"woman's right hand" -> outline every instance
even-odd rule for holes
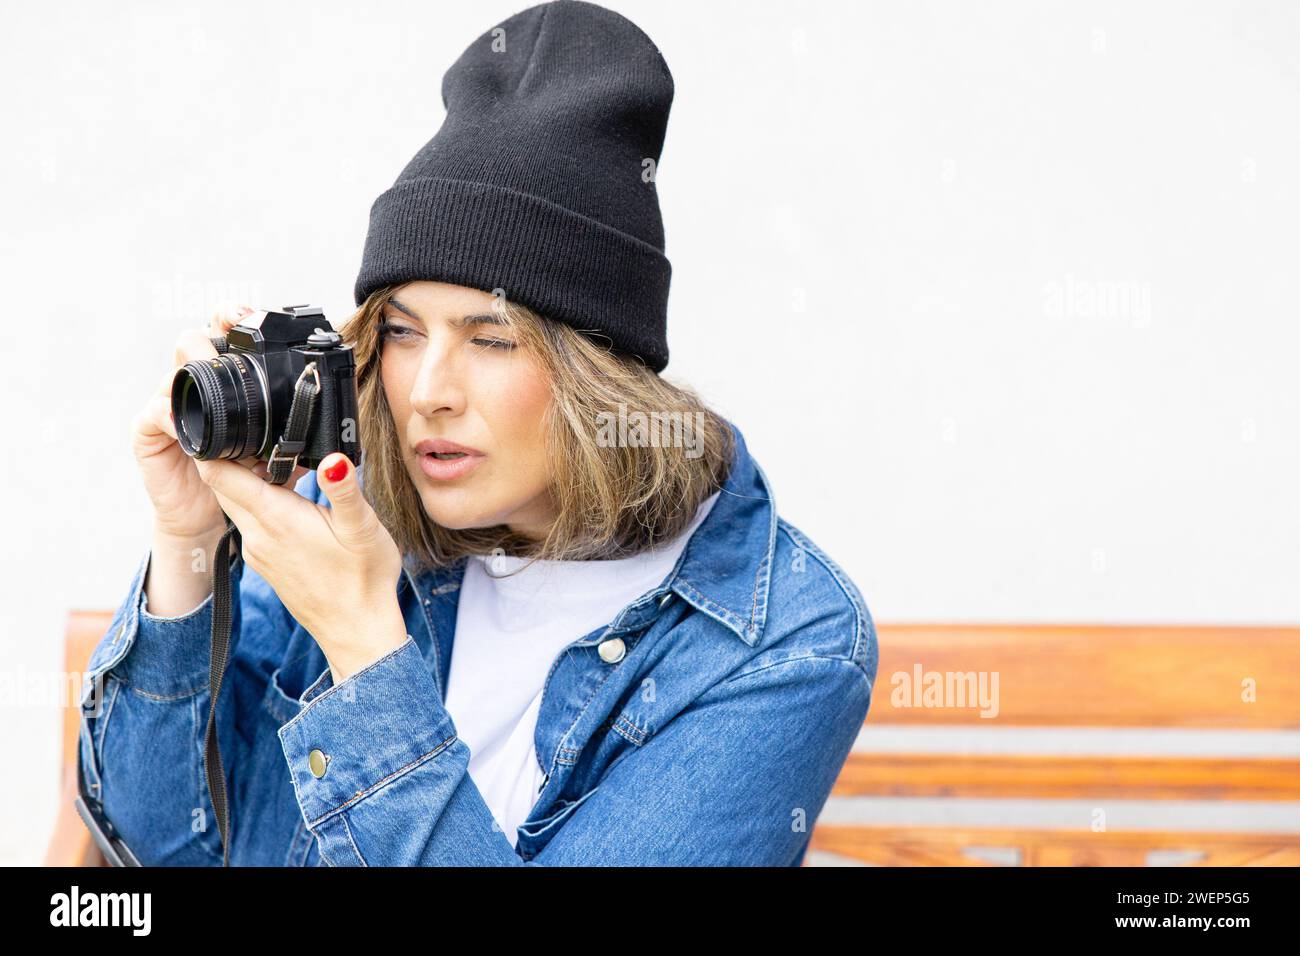
[[[208,332],[188,330],[180,336],[175,346],[173,368],[167,372],[154,395],[132,422],[131,435],[132,449],[147,493],[153,505],[156,533],[180,541],[206,541],[223,532],[225,523],[222,511],[215,497],[200,478],[193,460],[179,447],[171,410],[171,385],[177,368],[191,361],[215,356],[217,352],[207,335],[222,335],[240,319],[243,307],[221,307],[212,315]]]
[[[200,476],[193,459],[180,448],[171,411],[171,385],[177,368],[191,361],[210,358],[218,354],[209,337],[221,336],[253,310],[246,306],[218,307],[206,330],[197,329],[184,333],[177,342],[174,355],[175,367],[166,374],[157,391],[133,421],[131,431],[132,450],[154,511],[153,545],[145,589],[149,612],[157,616],[176,617],[196,609],[212,590],[207,563],[226,528],[225,516],[213,492]],[[266,463],[254,456],[239,461],[263,478],[267,473]],[[289,480],[294,483],[310,470],[299,465]]]
[[[154,508],[155,533],[177,543],[211,544],[225,531],[225,516],[213,493],[200,477],[193,459],[179,447],[171,407],[171,386],[177,368],[189,362],[214,357],[218,354],[209,337],[223,336],[246,315],[253,311],[249,306],[231,306],[218,307],[212,316],[207,330],[196,329],[184,332],[176,343],[173,368],[165,375],[157,391],[133,421],[131,431],[132,447],[145,488]],[[239,462],[263,477],[267,474],[266,462],[251,456]],[[298,466],[289,481],[295,482],[309,470]]]

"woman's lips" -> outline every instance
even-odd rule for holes
[[[462,477],[474,469],[485,457],[481,451],[443,439],[421,441],[415,448],[422,469],[427,476],[434,480],[447,481]]]

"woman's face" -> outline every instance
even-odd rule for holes
[[[402,456],[428,515],[444,528],[463,529],[503,525],[535,539],[543,536],[556,515],[548,489],[548,474],[542,423],[552,395],[547,380],[493,308],[494,296],[479,290],[435,281],[416,281],[401,287],[381,309],[381,380],[394,421]]]

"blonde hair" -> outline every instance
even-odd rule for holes
[[[469,529],[446,529],[429,517],[404,462],[403,442],[397,433],[380,374],[381,341],[378,328],[384,303],[404,283],[375,290],[340,330],[355,349],[363,453],[362,480],[369,501],[399,547],[418,568],[448,566],[464,555],[500,553],[546,559],[621,558],[678,536],[690,524],[700,504],[724,485],[735,450],[730,425],[689,389],[669,383],[635,357],[616,352],[567,325],[546,318],[517,303],[497,298],[493,308],[514,332],[519,347],[529,351],[549,381],[552,393],[543,424],[548,452],[548,487],[558,515],[543,540],[533,540],[501,526]],[[669,442],[659,440],[667,423],[676,425],[679,433]],[[680,441],[684,430],[690,430],[689,442]]]

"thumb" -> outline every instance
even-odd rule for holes
[[[342,543],[363,543],[374,528],[374,513],[362,494],[357,479],[355,466],[346,455],[339,451],[324,457],[317,469],[318,482],[330,502],[332,514],[331,525]]]

